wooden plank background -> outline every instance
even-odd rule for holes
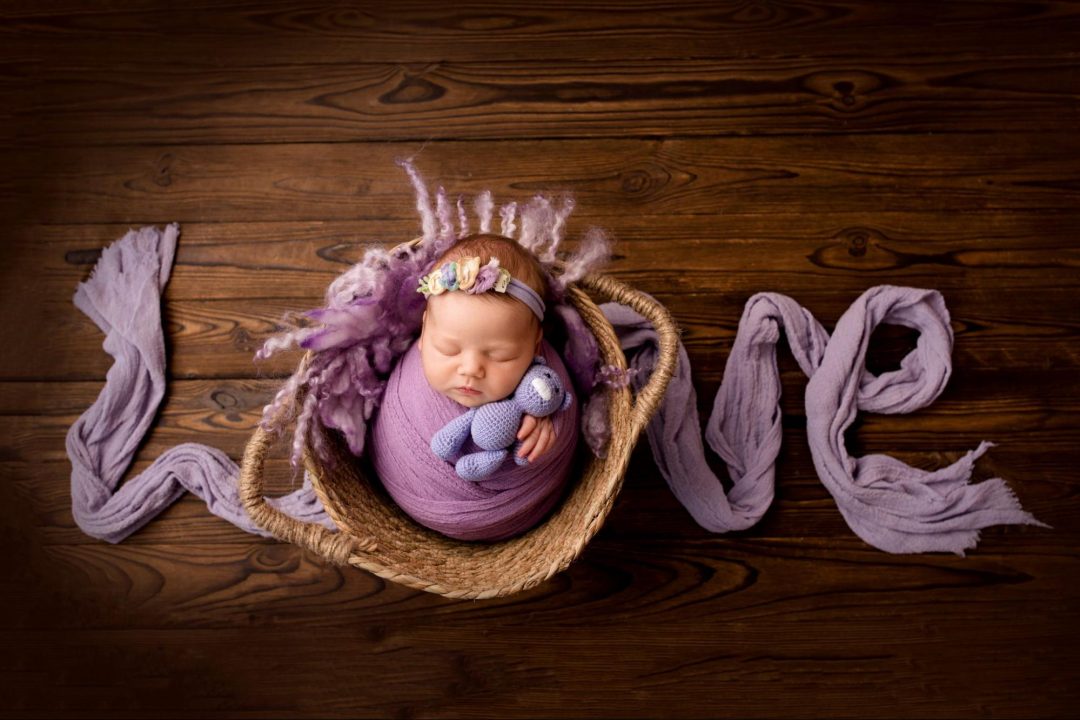
[[[0,4],[1,298],[9,335],[0,351],[0,533],[8,552],[0,576],[0,716],[371,717],[1070,717],[1080,701],[1077,558],[1080,448],[1080,3],[1070,1],[756,2],[438,3],[108,2],[9,0]],[[724,536],[702,531],[672,496],[641,442],[612,516],[573,567],[536,589],[502,600],[459,603],[385,582],[361,571],[329,567],[299,548],[242,533],[187,496],[140,532],[115,547],[83,535],[71,519],[65,431],[99,393],[110,362],[97,330],[70,302],[103,247],[131,227],[180,221],[183,232],[164,304],[170,361],[168,398],[131,471],[136,473],[176,442],[207,442],[238,458],[263,406],[296,361],[295,354],[255,365],[251,355],[287,312],[316,306],[327,283],[371,246],[412,237],[418,227],[408,183],[393,159],[412,155],[428,179],[467,194],[489,187],[499,199],[524,199],[538,190],[576,194],[571,239],[597,224],[618,239],[611,273],[664,301],[682,327],[703,414],[710,408],[745,300],[763,289],[793,295],[829,327],[865,288],[887,282],[942,290],[956,334],[954,377],[937,404],[910,416],[861,416],[850,438],[854,453],[886,452],[924,468],[938,467],[987,439],[999,444],[977,464],[976,479],[1004,476],[1027,508],[1054,528],[991,527],[970,556],[889,556],[854,537],[813,472],[800,397],[806,383],[788,353],[782,354],[784,433],[776,503],[756,528]],[[911,347],[908,334],[882,331],[870,361],[887,367]],[[280,448],[269,463],[276,478],[288,476]]]

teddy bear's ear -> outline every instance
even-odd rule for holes
[[[566,392],[562,405],[560,409],[565,410],[569,408],[573,402],[573,398],[570,392]]]
[[[546,361],[543,356],[538,355],[533,357],[533,364],[546,365]]]

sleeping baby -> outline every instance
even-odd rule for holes
[[[418,344],[424,375],[433,389],[469,409],[510,397],[542,349],[545,282],[537,259],[515,241],[493,234],[476,234],[460,240],[435,262],[433,272],[421,280],[420,290],[428,299]],[[524,414],[516,436],[520,443],[517,456],[532,462],[553,446],[556,438],[552,418]]]
[[[484,191],[474,201],[480,233],[471,233],[463,198],[458,197],[456,228],[450,199],[441,187],[433,201],[411,163],[403,162],[416,190],[424,234],[390,249],[374,248],[327,287],[326,304],[303,315],[309,321],[267,341],[259,356],[297,345],[309,353],[264,411],[264,429],[282,431],[294,423],[291,460],[297,469],[306,461],[325,468],[344,463],[358,473],[357,487],[385,491],[404,514],[423,527],[459,540],[497,541],[518,535],[539,523],[564,496],[579,458],[581,408],[587,406],[599,362],[594,342],[575,308],[580,299],[569,288],[609,257],[609,245],[603,233],[589,231],[575,253],[557,251],[574,202],[567,197],[557,206],[539,194],[520,207],[512,201],[497,210],[490,192]],[[503,220],[500,234],[490,232],[495,219]],[[358,463],[342,455],[339,439]],[[364,477],[380,481],[368,487]],[[562,353],[575,362],[568,368]]]
[[[455,539],[495,541],[514,536],[536,525],[555,506],[571,478],[580,418],[570,376],[559,354],[544,336],[545,301],[549,280],[534,254],[513,239],[484,233],[460,238],[435,260],[424,265],[427,273],[394,293],[398,297],[427,298],[418,312],[419,335],[405,350],[387,380],[373,424],[370,447],[373,469],[394,502],[417,523]]]

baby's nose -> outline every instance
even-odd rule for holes
[[[460,362],[459,372],[464,375],[472,377],[483,377],[483,366],[479,359],[471,355],[465,355]]]

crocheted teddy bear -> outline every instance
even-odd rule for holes
[[[437,456],[448,462],[461,449],[470,433],[474,442],[482,450],[461,456],[455,463],[456,473],[463,479],[473,481],[481,480],[495,471],[505,459],[513,446],[515,463],[525,465],[528,460],[515,454],[520,444],[516,437],[524,413],[542,417],[570,407],[573,396],[563,387],[558,375],[538,356],[521,379],[515,391],[509,398],[472,408],[462,415],[449,422],[432,437],[431,447]]]

